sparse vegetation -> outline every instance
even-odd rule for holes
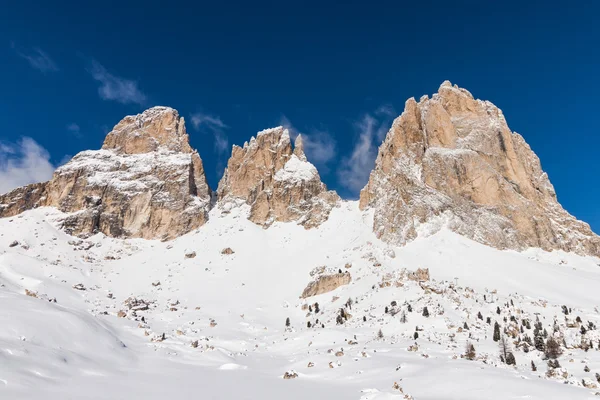
[[[467,358],[469,360],[474,360],[476,357],[476,353],[474,345],[469,340],[466,345],[465,358]]]

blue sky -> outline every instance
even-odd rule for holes
[[[342,6],[332,2],[197,2],[191,3],[42,1],[5,2],[0,13],[0,176],[0,189],[45,178],[52,168],[83,149],[99,149],[107,132],[125,115],[137,113],[153,105],[171,105],[185,117],[192,144],[202,156],[211,186],[215,189],[233,144],[241,145],[259,130],[284,123],[309,137],[308,157],[317,165],[325,183],[346,198],[355,198],[371,170],[378,145],[394,117],[401,113],[406,99],[432,93],[447,79],[471,91],[476,97],[490,100],[503,110],[511,129],[522,134],[540,158],[565,208],[600,232],[599,186],[598,181],[600,58],[599,2],[588,1],[563,3],[548,1],[489,2],[467,0],[418,2],[348,2]]]

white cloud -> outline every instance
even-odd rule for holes
[[[310,133],[300,132],[294,127],[286,116],[282,116],[280,124],[289,130],[292,141],[301,133],[305,152],[307,156],[308,160],[320,167],[321,172],[326,173],[329,171],[327,164],[335,158],[336,154],[336,143],[333,137],[328,132],[320,130],[312,130]]]
[[[5,193],[18,187],[33,183],[46,181],[51,178],[55,168],[50,161],[50,156],[48,152],[31,138],[25,136],[22,140],[15,144],[10,144],[4,143],[0,144],[0,193]]]
[[[389,129],[390,122],[393,115],[393,108],[380,108],[374,113],[378,118],[370,114],[365,114],[362,118],[354,124],[358,132],[358,140],[350,155],[343,158],[338,173],[339,183],[351,191],[357,194],[365,185],[368,181],[370,173],[373,169],[379,146],[384,139],[386,134]]]
[[[225,132],[228,127],[221,119],[220,117],[198,112],[189,116],[193,127],[197,130],[207,132],[213,135],[215,149],[219,154],[223,154],[229,149],[229,142]]]
[[[77,137],[81,137],[81,130],[79,125],[75,123],[71,123],[66,126],[66,128],[67,130]]]
[[[50,57],[50,56],[39,48],[33,48],[32,51],[25,52],[25,51],[17,49],[14,43],[11,43],[11,47],[16,51],[19,56],[23,58],[29,62],[30,66],[44,73],[49,72],[55,72],[59,70],[56,64]]]
[[[98,92],[101,98],[105,100],[113,100],[123,104],[130,104],[130,103],[142,105],[146,102],[147,98],[145,94],[138,88],[138,82],[115,76],[108,72],[104,66],[94,60],[91,67],[88,71],[92,76],[93,78],[101,83]]]

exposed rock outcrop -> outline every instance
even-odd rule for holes
[[[477,100],[467,91],[445,81],[431,99],[424,95],[417,103],[413,97],[407,101],[404,112],[394,122],[379,150],[375,168],[360,196],[360,208],[374,208],[374,230],[379,237],[390,242],[403,244],[415,238],[420,233],[429,234],[437,231],[443,226],[477,241],[502,249],[508,248],[520,250],[529,247],[537,247],[547,250],[557,249],[600,256],[600,238],[592,232],[588,224],[578,220],[566,212],[558,202],[553,186],[542,169],[538,158],[519,134],[511,132],[500,109],[487,101]]]
[[[349,272],[345,272],[328,275],[322,275],[317,278],[309,283],[302,293],[301,298],[306,298],[333,291],[334,290],[341,286],[349,284],[351,281],[351,276]]]
[[[284,222],[295,221],[307,228],[318,226],[327,219],[331,210],[339,200],[339,196],[333,191],[327,191],[314,165],[307,161],[303,149],[301,136],[297,137],[293,150],[288,131],[282,127],[278,127],[260,132],[242,147],[234,146],[227,167],[218,187],[218,200],[223,205],[245,203],[251,206],[249,220],[266,227],[276,221]]]
[[[101,232],[114,237],[134,237],[168,239],[179,236],[204,224],[211,205],[211,192],[208,186],[200,157],[189,145],[184,119],[174,109],[166,107],[154,107],[138,115],[125,117],[107,136],[101,150],[81,152],[65,165],[57,169],[49,182],[30,185],[0,196],[0,217],[10,216],[38,206],[53,206],[68,214],[63,223],[65,229],[73,234],[90,234]]]

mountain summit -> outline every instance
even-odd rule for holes
[[[445,226],[457,233],[496,248],[521,250],[528,247],[537,247],[547,250],[557,249],[600,256],[600,238],[591,231],[590,226],[570,215],[558,202],[554,189],[536,156],[520,134],[510,130],[501,110],[488,101],[477,100],[466,90],[445,81],[431,99],[424,95],[418,103],[414,98],[407,100],[403,114],[395,120],[379,150],[375,168],[360,195],[360,208],[374,210],[374,230],[379,237],[388,242],[403,244],[412,240],[422,233],[431,234]]]
[[[165,107],[153,107],[138,115],[124,117],[107,136],[101,150],[80,152],[66,164],[57,169],[49,182],[25,186],[0,197],[0,217],[11,216],[31,208],[42,206],[51,206],[70,214],[63,220],[63,227],[72,234],[85,235],[101,232],[109,236],[170,239],[186,233],[204,224],[211,205],[211,191],[207,183],[202,162],[198,153],[189,146],[184,120],[175,109]]]
[[[327,191],[314,165],[307,161],[300,134],[296,139],[293,150],[288,130],[280,127],[261,131],[242,147],[233,146],[232,154],[218,188],[218,200],[226,207],[239,203],[251,205],[249,220],[266,227],[276,221],[286,222],[294,221],[308,228],[318,226],[327,219],[330,212],[340,199],[334,191]]]

